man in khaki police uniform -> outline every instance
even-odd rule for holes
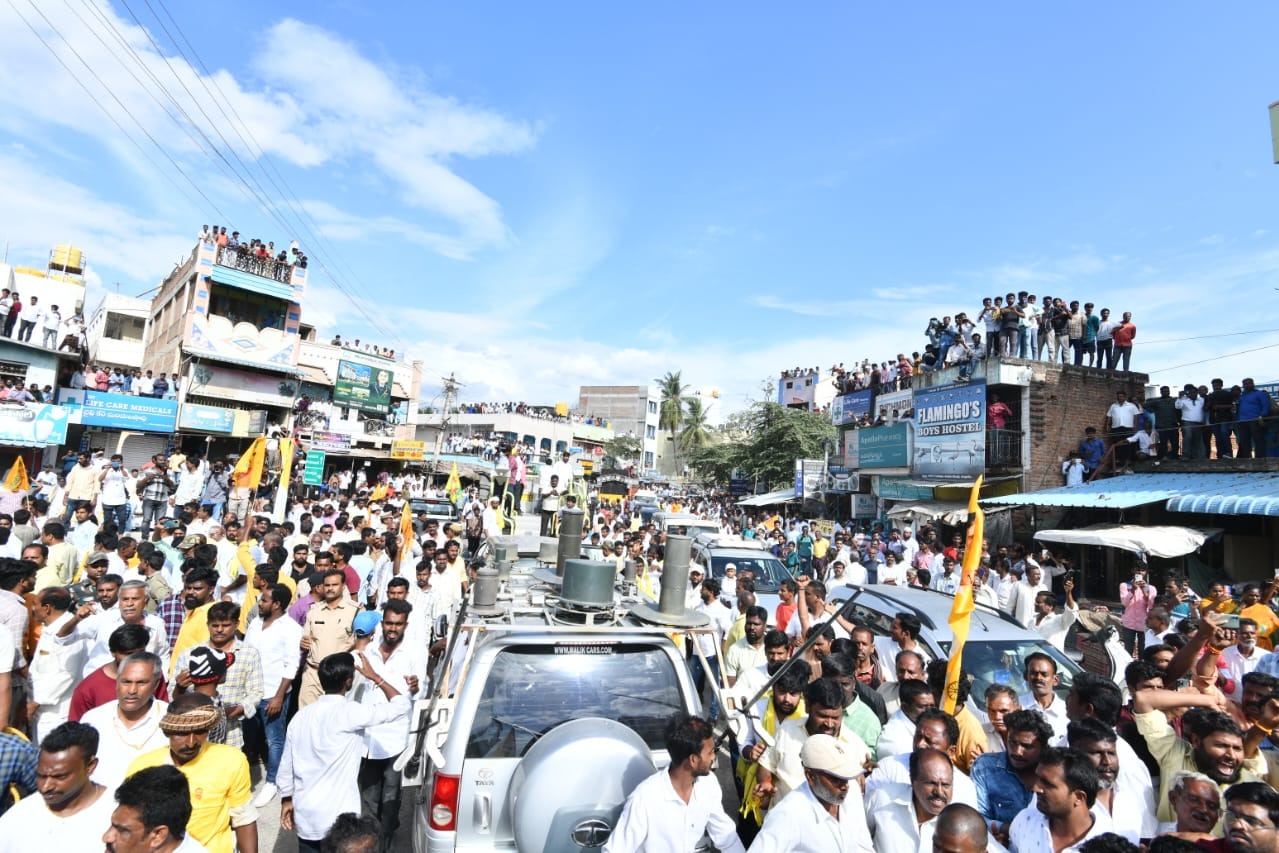
[[[324,574],[321,583],[321,600],[313,604],[307,612],[301,647],[307,654],[298,705],[302,708],[324,695],[318,676],[319,662],[329,655],[350,650],[354,644],[353,622],[360,609],[354,601],[342,597],[345,590],[345,574],[339,569],[331,569]]]

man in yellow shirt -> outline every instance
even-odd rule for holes
[[[243,753],[233,747],[208,743],[208,732],[218,720],[219,710],[209,696],[189,691],[176,698],[160,721],[160,728],[169,739],[169,747],[151,751],[136,758],[128,768],[127,776],[146,768],[167,765],[176,766],[189,781],[192,810],[186,829],[188,834],[212,853],[258,853],[257,813],[251,804],[251,786],[248,762]]]
[[[207,621],[207,612],[214,603],[214,594],[217,582],[217,571],[209,567],[200,566],[189,571],[184,579],[183,601],[186,611],[186,615],[171,651],[170,678],[175,674],[174,668],[184,652],[209,640],[209,633]]]
[[[1257,623],[1257,645],[1270,651],[1274,648],[1271,637],[1279,625],[1279,619],[1269,605],[1279,584],[1279,578],[1275,578],[1263,591],[1259,583],[1249,583],[1244,586],[1241,595],[1239,617],[1251,619]]]

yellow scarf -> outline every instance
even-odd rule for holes
[[[759,766],[758,762],[751,762],[740,756],[736,768],[736,773],[743,783],[743,797],[740,812],[742,816],[753,819],[757,826],[763,824],[763,810],[761,801],[754,792],[756,786]],[[766,694],[766,706],[761,725],[770,735],[775,735],[779,726],[771,691]],[[805,715],[804,703],[801,698],[795,710],[786,720]]]

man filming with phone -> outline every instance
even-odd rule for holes
[[[1120,599],[1123,609],[1121,619],[1123,644],[1126,649],[1131,650],[1136,658],[1144,647],[1144,633],[1146,629],[1146,620],[1150,610],[1154,607],[1156,592],[1149,583],[1146,569],[1143,564],[1134,571],[1132,581],[1120,584]]]

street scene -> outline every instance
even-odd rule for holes
[[[1279,853],[1279,326],[1279,255],[1273,209],[1279,175],[1279,97],[1271,41],[1279,8],[858,6],[461,6],[4,0],[0,20],[0,853],[500,853],[853,853]]]

